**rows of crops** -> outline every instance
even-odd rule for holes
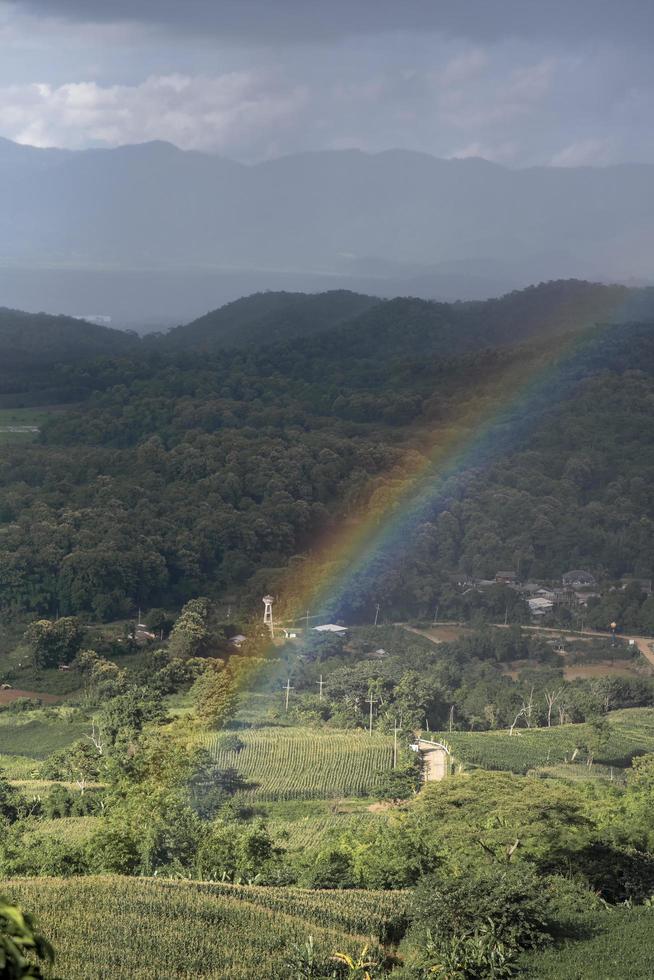
[[[319,732],[306,728],[269,727],[238,733],[245,746],[239,753],[223,748],[220,735],[208,736],[206,743],[216,763],[225,768],[236,767],[249,786],[243,791],[246,796],[260,800],[325,799],[343,797],[361,797],[371,795],[376,781],[376,772],[392,766],[392,740],[386,736],[360,732]]]
[[[289,851],[302,850],[310,845],[313,849],[319,849],[330,841],[344,834],[351,834],[359,836],[371,825],[380,819],[377,813],[332,813],[318,816],[309,816],[291,821],[286,821],[273,818],[270,822],[270,829],[273,835]]]
[[[197,885],[203,890],[215,894],[231,896],[271,910],[277,910],[309,920],[325,928],[339,928],[350,934],[358,934],[378,939],[383,942],[396,938],[406,923],[409,900],[409,892],[397,891],[340,890],[335,892],[283,887],[262,887],[221,883]]]
[[[38,925],[54,944],[58,957],[54,974],[67,980],[96,980],[101,977],[123,980],[157,980],[164,977],[245,980],[288,978],[286,959],[293,944],[304,943],[311,934],[319,951],[326,956],[337,950],[357,951],[372,932],[380,932],[386,907],[394,918],[403,911],[404,896],[385,896],[374,893],[342,893],[332,896],[293,889],[263,889],[112,877],[95,878],[29,879],[4,882],[4,890],[25,908],[38,912]],[[365,929],[350,933],[346,924],[365,924]]]
[[[455,759],[489,769],[504,770],[523,773],[532,769],[568,763],[574,758],[582,762],[588,758],[588,747],[597,737],[592,727],[586,723],[534,729],[519,729],[511,737],[507,731],[495,732],[462,732],[442,733],[438,736],[449,744]],[[607,717],[609,728],[606,740],[595,745],[594,761],[603,766],[627,767],[634,756],[654,751],[654,709],[626,709],[610,713]]]
[[[592,977],[605,980],[650,980],[654,974],[654,909],[641,907],[632,909],[618,908],[597,913],[584,923],[587,938],[575,941],[568,941],[559,946],[525,956],[520,975],[531,980],[581,980]]]

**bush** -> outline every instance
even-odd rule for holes
[[[343,889],[356,887],[355,874],[351,852],[344,848],[335,846],[321,850],[311,865],[308,869],[303,883],[305,887],[321,889]]]
[[[474,935],[480,923],[492,921],[494,938],[509,948],[528,949],[537,947],[548,941],[554,930],[543,880],[525,867],[505,867],[496,864],[470,871],[461,877],[440,873],[427,876],[420,881],[414,893],[412,909],[412,918],[416,928],[423,935],[428,932],[443,939]]]
[[[42,978],[44,975],[39,965],[33,962],[33,956],[50,964],[54,962],[54,952],[47,940],[36,932],[31,916],[10,904],[6,898],[0,895],[0,976],[5,980],[22,980],[22,978]]]

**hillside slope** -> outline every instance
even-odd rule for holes
[[[185,349],[216,350],[225,346],[244,346],[257,343],[269,344],[302,336],[307,336],[336,327],[364,312],[379,305],[378,299],[344,290],[336,290],[318,294],[292,293],[286,291],[257,293],[221,307],[190,323],[172,330],[159,341],[165,349]]]
[[[10,357],[18,360],[22,354],[38,362],[74,361],[99,355],[124,353],[134,347],[135,339],[128,333],[67,316],[54,316],[43,313],[31,313],[0,307],[0,352],[3,359]]]

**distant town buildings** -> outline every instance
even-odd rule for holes
[[[562,581],[563,585],[574,589],[579,588],[592,588],[597,584],[595,578],[590,572],[579,569],[575,569],[565,573],[562,577]]]

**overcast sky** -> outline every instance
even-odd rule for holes
[[[600,164],[628,161],[654,162],[654,63],[650,50],[654,29],[654,0],[53,0],[0,0],[0,135],[33,145],[81,148],[164,138],[183,148],[206,150],[248,162],[297,151],[354,147],[375,151],[396,147],[421,150],[445,157],[478,155],[510,166]]]

